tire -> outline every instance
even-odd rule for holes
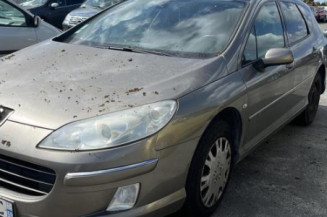
[[[232,167],[233,147],[231,132],[228,125],[222,121],[217,121],[208,128],[204,134],[193,157],[190,167],[186,185],[186,190],[187,198],[182,212],[188,216],[205,217],[213,213],[219,205],[222,199],[229,180]]]
[[[308,100],[309,102],[307,106],[303,112],[295,119],[296,123],[303,126],[308,126],[313,123],[314,120],[319,106],[320,97],[321,93],[321,86],[322,82],[321,81],[321,77],[319,73],[318,72],[309,92],[308,96]]]

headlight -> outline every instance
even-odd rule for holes
[[[64,20],[63,22],[67,24],[70,22],[71,16],[72,15],[68,14],[67,15]]]
[[[177,108],[177,104],[175,101],[169,100],[142,106],[122,111],[74,122],[64,126],[55,131],[43,140],[38,146],[41,148],[65,150],[90,150],[114,147],[142,139],[155,133],[162,129],[172,118]]]

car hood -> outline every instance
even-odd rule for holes
[[[167,99],[176,99],[190,92],[223,76],[227,73],[223,57],[207,59],[191,59],[109,50],[55,42],[49,40],[32,46],[0,59],[0,93],[1,105],[15,110],[8,120],[49,129],[55,129],[70,122],[146,104]]]
[[[74,16],[82,17],[84,18],[88,18],[96,14],[101,11],[100,9],[90,8],[85,8],[79,7],[81,8],[76,9],[69,13],[69,15]]]

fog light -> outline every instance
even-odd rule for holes
[[[129,209],[133,208],[135,204],[139,193],[140,185],[141,184],[137,183],[136,184],[120,187],[116,190],[116,192],[109,205],[107,209],[107,211],[120,211]]]

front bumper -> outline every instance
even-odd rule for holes
[[[116,148],[96,151],[76,152],[67,152],[38,149],[34,147],[52,131],[8,121],[0,129],[0,139],[10,141],[10,146],[1,146],[0,151],[3,155],[52,169],[56,174],[56,180],[51,192],[43,196],[31,196],[8,189],[0,186],[0,196],[14,201],[17,216],[45,216],[49,217],[82,216],[162,216],[175,211],[181,207],[185,198],[184,186],[190,161],[197,143],[196,139],[158,151],[155,150],[156,136],[128,145]],[[110,213],[105,211],[118,187],[128,185],[140,182],[141,188],[138,199],[134,208],[130,210],[117,213]]]

